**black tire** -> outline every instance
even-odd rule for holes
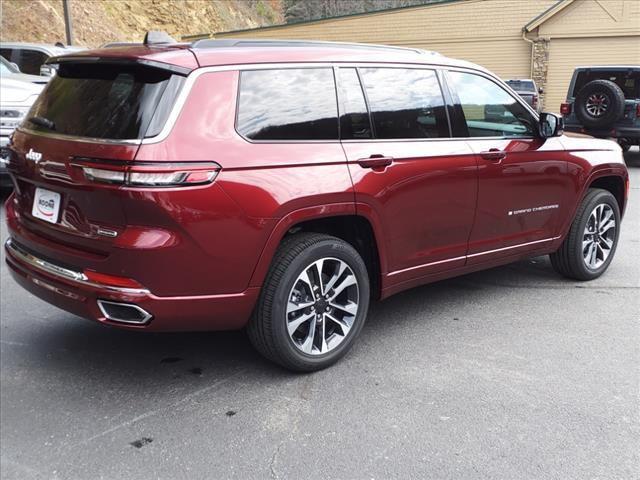
[[[620,230],[620,210],[616,199],[610,192],[602,189],[589,189],[578,210],[568,233],[558,251],[550,255],[552,266],[557,272],[566,277],[577,280],[585,281],[597,278],[605,272],[613,259],[618,242]],[[594,269],[588,267],[583,257],[583,237],[590,214],[596,206],[604,203],[609,205],[613,211],[616,224],[612,247],[609,255],[602,265]]]
[[[624,93],[616,83],[608,80],[595,80],[588,83],[578,92],[575,102],[576,115],[578,119],[585,127],[596,128],[605,128],[610,126],[622,117],[624,113],[625,101]],[[607,105],[606,110],[600,115],[596,115],[588,111],[587,105],[593,96],[606,99]]]
[[[300,372],[309,372],[323,369],[333,364],[346,354],[359,334],[365,322],[369,306],[370,286],[366,265],[356,250],[348,243],[338,238],[323,234],[309,233],[299,233],[284,239],[275,255],[257,304],[247,329],[250,340],[254,346],[263,356],[288,369]],[[326,257],[336,258],[346,263],[354,274],[358,283],[358,310],[350,330],[341,343],[327,353],[312,355],[306,354],[296,347],[287,330],[286,315],[286,307],[289,295],[299,274],[313,262]]]

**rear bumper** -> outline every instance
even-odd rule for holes
[[[231,294],[200,296],[159,297],[144,289],[131,289],[108,286],[90,282],[83,278],[82,273],[59,266],[22,247],[13,237],[5,243],[6,259],[11,274],[18,284],[36,296],[62,309],[82,317],[106,324],[128,329],[155,331],[186,331],[229,330],[242,328],[247,322],[259,294],[260,288],[249,288],[243,292]],[[143,311],[148,313],[150,317],[142,324],[124,323],[107,319],[97,300],[137,306]]]
[[[593,129],[587,128],[579,124],[565,124],[564,130],[568,132],[572,132],[585,134],[600,138],[617,138],[640,139],[640,128],[636,127],[613,127],[605,129]]]

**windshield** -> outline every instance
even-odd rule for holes
[[[28,116],[29,128],[40,131],[52,131],[59,134],[105,139],[136,139],[156,135],[162,127],[184,78],[165,70],[132,64],[61,63],[57,74],[49,83],[34,105]]]
[[[523,80],[507,80],[506,82],[513,90],[523,92],[535,92],[535,87],[533,81]]]
[[[3,57],[0,57],[0,74],[5,75],[3,74],[19,73],[19,70],[17,69],[9,62]]]

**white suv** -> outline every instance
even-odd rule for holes
[[[86,47],[72,46],[66,46],[61,43],[56,43],[55,45],[31,43],[12,43],[2,42],[0,45],[0,55],[10,62],[16,64],[21,72],[26,74],[37,75],[51,76],[55,73],[53,69],[44,63],[51,57],[59,56],[86,50]]]

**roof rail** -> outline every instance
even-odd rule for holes
[[[436,52],[421,50],[422,49],[373,44],[323,41],[295,40],[261,39],[226,39],[203,39],[194,41],[191,45],[192,48],[220,48],[243,47],[306,47],[321,46],[352,49],[373,49],[396,50],[424,54],[439,54]]]

